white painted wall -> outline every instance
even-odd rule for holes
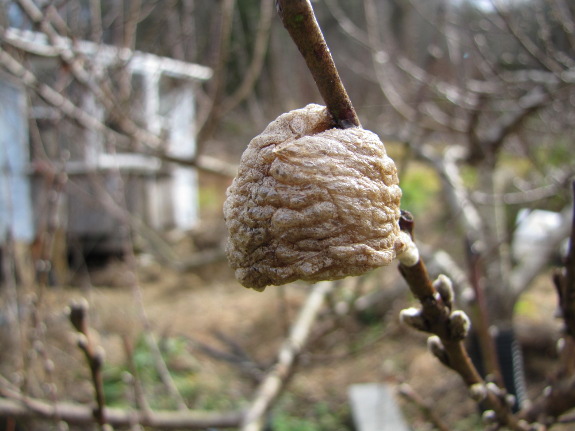
[[[31,200],[30,178],[28,174],[29,158],[27,115],[25,93],[21,88],[0,76],[0,245],[4,242],[8,233],[17,241],[32,242],[35,233]]]

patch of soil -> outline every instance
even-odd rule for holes
[[[152,331],[160,345],[172,339],[184,340],[186,353],[170,359],[169,364],[176,372],[188,373],[196,391],[189,399],[191,408],[206,408],[217,397],[220,404],[235,408],[243,405],[252,397],[258,379],[275,360],[278,348],[305,298],[309,288],[304,285],[294,284],[282,287],[270,287],[261,293],[243,288],[235,280],[225,262],[215,263],[195,272],[182,273],[149,261],[134,271],[119,259],[91,274],[91,286],[79,288],[49,288],[43,294],[40,312],[45,323],[44,352],[54,365],[49,374],[42,370],[37,377],[37,396],[48,397],[40,382],[47,377],[53,382],[59,398],[91,403],[93,395],[87,368],[81,353],[75,344],[76,336],[65,315],[65,308],[70,301],[84,297],[90,302],[90,322],[94,339],[106,351],[106,367],[126,367],[128,355],[125,346],[125,339],[135,346],[146,330]],[[336,429],[350,429],[347,389],[352,384],[369,382],[408,383],[455,430],[480,429],[477,407],[469,398],[458,376],[443,367],[426,349],[426,336],[402,327],[398,321],[399,310],[415,303],[406,292],[386,304],[375,318],[334,312],[337,307],[325,311],[316,326],[309,349],[300,359],[298,371],[293,378],[281,405],[290,415],[313,418],[318,406],[324,406],[335,415],[343,413],[349,423]],[[521,339],[527,339],[532,327],[551,328],[540,336],[547,341],[558,325],[553,321],[554,299],[544,279],[524,300],[524,310],[529,310],[529,304],[537,304],[537,314],[517,313]],[[385,268],[368,275],[363,285],[341,289],[330,301],[335,304],[338,300],[374,289],[386,289],[398,282],[395,268]],[[554,359],[552,352],[537,356],[527,348],[528,381],[540,392]],[[427,430],[428,424],[420,410],[412,404],[399,400],[404,412],[414,430]],[[36,359],[40,365],[42,356],[37,352]]]

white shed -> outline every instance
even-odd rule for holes
[[[28,142],[28,130],[24,92],[21,86],[5,74],[0,74],[0,245],[6,241],[8,235],[17,242],[31,242],[34,236],[34,228],[30,186],[28,174],[29,153]]]
[[[0,140],[0,245],[7,230],[24,241],[31,241],[36,231],[46,225],[46,217],[53,217],[70,240],[97,252],[120,251],[122,246],[121,211],[128,210],[125,214],[154,229],[190,229],[198,222],[198,191],[196,170],[143,155],[137,151],[127,152],[111,145],[102,131],[79,126],[63,116],[62,112],[0,75]],[[39,80],[57,88],[63,75],[61,57],[66,55],[85,60],[89,71],[96,80],[123,71],[128,78],[129,96],[122,107],[127,116],[148,132],[163,137],[164,148],[156,148],[173,157],[190,158],[196,153],[195,94],[199,82],[211,78],[210,68],[127,49],[62,38],[56,44],[41,33],[11,28],[6,31],[4,41],[28,53],[27,65]],[[66,83],[66,96],[82,109],[100,122],[114,127],[112,119],[106,117],[107,112],[94,94],[79,83]],[[66,184],[55,208],[51,207],[50,196],[55,187],[54,173],[65,174]],[[34,131],[28,131],[28,118],[34,119]],[[47,216],[47,207],[54,213]]]

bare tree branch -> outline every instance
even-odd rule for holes
[[[563,70],[563,66],[554,59],[544,53],[530,37],[523,32],[516,22],[510,19],[509,15],[502,7],[499,1],[491,1],[498,15],[501,19],[510,33],[533,59],[546,69],[555,73],[559,73]]]
[[[32,72],[27,69],[16,59],[4,50],[0,49],[0,64],[13,75],[21,80],[23,84],[35,91],[45,101],[84,128],[102,132],[109,142],[115,143],[118,147],[128,150],[132,149],[132,142],[136,141],[145,146],[138,152],[142,154],[158,158],[166,161],[194,167],[212,173],[229,177],[234,177],[237,170],[236,166],[209,156],[199,156],[192,159],[169,155],[160,149],[165,147],[161,138],[137,126],[129,127],[121,133],[111,128],[76,105],[59,92],[47,85],[40,82]]]
[[[219,118],[219,113],[218,109],[224,94],[227,62],[229,56],[230,36],[232,28],[235,0],[223,0],[221,4],[221,8],[218,31],[216,41],[216,55],[213,68],[214,72],[208,88],[208,94],[209,98],[204,111],[205,113],[203,118],[198,118],[197,122],[199,126],[198,137],[198,154],[201,154],[202,148],[207,140],[212,134]]]
[[[527,431],[528,427],[512,414],[511,410],[505,399],[505,393],[494,384],[493,388],[485,383],[471,361],[463,342],[469,328],[464,329],[466,325],[460,317],[460,311],[452,312],[453,292],[446,289],[439,290],[435,287],[446,282],[438,279],[435,283],[431,281],[424,263],[420,257],[415,264],[408,264],[400,258],[399,271],[407,283],[411,291],[421,304],[421,311],[410,311],[404,310],[402,320],[415,328],[435,335],[437,339],[430,337],[427,342],[432,353],[446,366],[458,373],[471,393],[480,392],[481,400],[492,410],[498,424],[506,426],[515,431]],[[400,221],[401,229],[413,238],[414,221],[410,214],[404,212]]]
[[[245,73],[243,81],[240,85],[231,95],[224,99],[220,108],[220,116],[231,110],[241,103],[250,93],[253,89],[261,73],[269,42],[269,36],[273,15],[273,3],[269,0],[262,0],[260,6],[260,17],[258,25],[258,30],[255,36],[255,41],[253,51],[252,60]]]
[[[93,413],[96,421],[102,430],[107,421],[105,410],[105,401],[102,371],[103,363],[103,351],[94,346],[91,335],[87,317],[88,305],[87,301],[83,300],[81,301],[72,303],[69,308],[69,317],[70,321],[78,333],[79,337],[77,344],[84,354],[87,363],[89,367],[95,392],[96,406]]]
[[[555,230],[547,236],[545,244],[541,245],[537,253],[528,257],[513,268],[509,278],[509,285],[514,295],[518,295],[527,289],[536,276],[549,264],[552,256],[556,254],[562,242],[569,237],[570,228],[569,221],[572,216],[571,212],[571,208],[567,208],[561,212],[562,223],[559,228]],[[575,331],[575,326],[572,327]]]
[[[402,383],[398,388],[398,393],[410,402],[416,405],[428,419],[434,428],[440,431],[450,431],[450,429],[435,410],[433,403],[426,402],[411,386],[406,383]]]
[[[312,326],[315,321],[327,295],[334,289],[334,283],[325,281],[314,285],[304,305],[301,309],[297,318],[291,328],[289,336],[285,339],[279,351],[277,360],[268,375],[264,378],[257,391],[255,396],[250,405],[242,422],[241,431],[259,431],[263,429],[266,414],[285,387],[289,378],[293,374],[296,361],[306,344]]]
[[[334,62],[316,19],[309,0],[276,0],[278,11],[284,25],[304,58],[322,97],[337,127],[342,128],[357,127],[361,125],[358,117],[340,78]]]
[[[573,207],[571,211],[571,224],[566,220],[562,226],[570,229],[570,244],[565,258],[564,267],[556,271],[553,279],[559,298],[559,304],[564,324],[564,334],[561,345],[559,367],[552,377],[550,382],[541,395],[519,415],[529,421],[538,421],[550,425],[557,421],[559,417],[575,407],[575,181],[572,181],[572,190]]]
[[[372,55],[372,61],[380,88],[391,105],[407,122],[414,122],[418,112],[408,104],[404,99],[404,95],[397,91],[401,87],[398,83],[398,79],[394,72],[389,65],[390,62],[387,53],[381,48],[378,31],[380,27],[380,20],[378,17],[377,9],[373,0],[365,0],[364,5],[368,39],[371,47]]]
[[[150,412],[134,410],[125,410],[114,408],[106,408],[106,418],[109,425],[116,427],[126,427],[136,425],[162,429],[204,429],[212,427],[217,428],[237,428],[241,422],[244,413],[240,411],[221,412],[207,411],[154,411]],[[0,415],[18,419],[35,418],[49,420],[57,422],[62,421],[72,424],[85,425],[93,423],[94,419],[92,406],[88,406],[62,402],[63,403],[50,404],[40,400],[8,393],[4,388],[0,390],[6,398],[0,398]]]
[[[555,13],[554,14],[556,18],[560,23],[568,39],[571,50],[575,49],[575,19],[565,0],[552,0],[550,3]]]

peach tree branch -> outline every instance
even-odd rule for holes
[[[317,21],[309,0],[276,0],[276,5],[284,26],[287,30],[304,58],[322,97],[337,127],[343,129],[360,126],[360,121],[340,78],[329,49]]]
[[[515,431],[525,431],[529,429],[527,423],[513,415],[510,402],[505,391],[494,384],[485,382],[481,377],[470,359],[464,344],[470,325],[469,318],[460,310],[453,310],[454,300],[453,288],[449,279],[441,275],[435,281],[431,280],[424,262],[418,255],[415,244],[412,244],[412,251],[406,256],[400,256],[399,270],[413,294],[420,301],[421,309],[411,308],[402,311],[400,317],[402,322],[418,330],[432,334],[428,339],[428,348],[444,365],[458,373],[468,388],[473,399],[486,405],[488,409],[484,415],[486,421],[505,426]],[[403,212],[400,221],[400,228],[414,240],[414,219],[408,212]]]
[[[72,303],[69,308],[69,319],[72,324],[78,333],[78,339],[77,344],[84,354],[87,363],[90,369],[91,377],[95,392],[96,406],[93,411],[94,418],[102,430],[107,421],[105,411],[105,401],[102,371],[103,361],[103,351],[93,344],[87,319],[88,305],[87,301],[83,300]]]
[[[204,430],[208,428],[237,428],[241,422],[243,411],[220,412],[216,411],[167,411],[163,410],[147,411],[113,408],[106,408],[106,415],[107,423],[114,427],[132,427],[136,425],[167,430],[172,429]],[[66,402],[54,403],[48,403],[42,400],[22,396],[18,394],[11,394],[5,390],[0,390],[3,396],[0,400],[0,415],[17,419],[36,418],[57,422],[61,421],[76,425],[88,425],[94,422],[93,409],[89,406]]]

